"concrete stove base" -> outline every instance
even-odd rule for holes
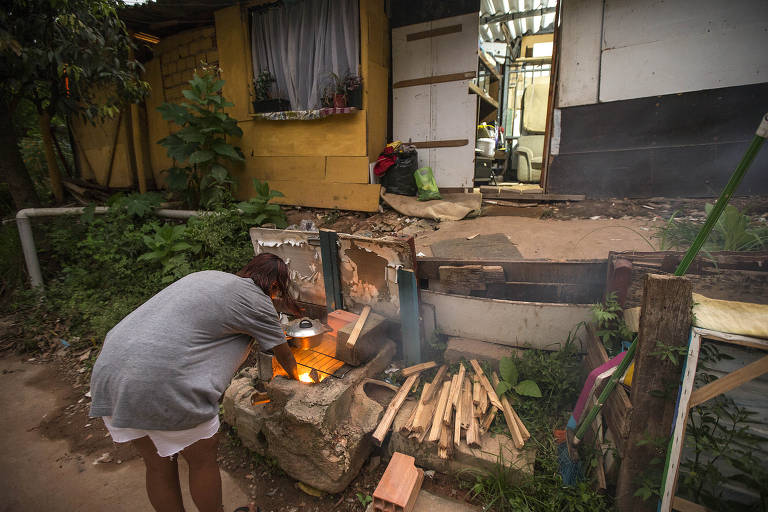
[[[256,392],[254,379],[258,374],[257,368],[243,370],[226,391],[223,402],[224,421],[235,427],[244,445],[262,455],[276,459],[278,466],[290,476],[311,486],[330,493],[342,492],[354,478],[373,449],[370,435],[376,427],[383,410],[382,406],[367,396],[363,389],[362,381],[382,372],[394,356],[395,346],[391,340],[385,340],[378,354],[367,364],[349,371],[343,379],[327,378],[318,384],[310,385],[277,376],[265,385],[270,401],[260,405],[252,405],[251,396]]]

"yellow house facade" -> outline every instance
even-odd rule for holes
[[[386,145],[388,112],[390,51],[389,28],[383,0],[359,0],[360,40],[360,74],[363,86],[362,109],[345,114],[337,114],[314,120],[265,120],[253,112],[252,65],[248,9],[267,2],[258,0],[230,5],[215,11],[213,25],[184,30],[164,37],[153,47],[152,58],[145,63],[145,79],[153,89],[143,104],[126,108],[120,118],[97,126],[79,124],[74,127],[78,159],[83,177],[111,187],[130,187],[135,184],[142,190],[153,184],[163,186],[163,171],[173,165],[164,148],[156,143],[175,129],[156,109],[164,102],[183,101],[181,92],[201,61],[219,65],[225,83],[222,94],[236,105],[228,110],[243,130],[243,138],[231,141],[240,146],[245,156],[245,163],[231,170],[238,184],[236,195],[240,198],[250,197],[253,177],[266,182],[286,196],[275,200],[288,205],[368,211],[378,210],[380,185],[369,183],[369,167]]]

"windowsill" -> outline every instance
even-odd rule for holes
[[[325,108],[308,110],[288,111],[261,113],[256,113],[250,114],[252,119],[258,119],[276,121],[292,121],[315,120],[324,118],[332,115],[351,114],[362,111],[356,107],[346,107],[344,108]]]

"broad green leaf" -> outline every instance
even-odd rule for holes
[[[224,182],[230,179],[228,170],[224,167],[218,164],[214,164],[212,167],[210,172],[213,178],[220,182]]]
[[[514,359],[510,357],[504,357],[500,360],[499,367],[501,378],[511,386],[517,385],[518,380],[518,371]]]
[[[498,385],[497,385],[495,390],[497,395],[501,396],[508,392],[512,387],[508,382],[501,380],[503,381],[499,381]]]
[[[243,158],[236,150],[233,146],[224,142],[214,142],[211,147],[217,154],[227,157],[234,160],[240,161],[244,160]]]
[[[189,156],[189,162],[192,164],[197,164],[207,162],[214,158],[214,152],[209,150],[197,150]]]
[[[519,394],[523,396],[536,397],[542,397],[542,395],[539,387],[534,381],[530,380],[523,380],[513,387],[515,391]]]
[[[186,98],[193,101],[200,101],[199,95],[194,92],[196,91],[192,90],[182,90],[182,95]]]

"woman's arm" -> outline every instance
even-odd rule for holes
[[[286,342],[276,346],[271,349],[278,362],[291,378],[298,380],[299,378],[296,362],[294,357],[287,342]]]

